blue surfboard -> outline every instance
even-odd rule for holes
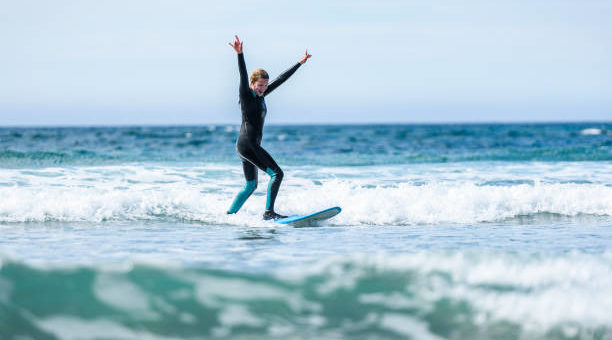
[[[310,214],[306,215],[295,215],[284,218],[274,220],[275,223],[290,225],[296,227],[303,227],[316,226],[318,222],[328,219],[335,216],[341,212],[341,207],[333,207],[328,209],[327,209]]]

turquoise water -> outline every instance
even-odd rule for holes
[[[276,158],[286,174],[276,203],[279,213],[299,214],[339,205],[343,213],[317,228],[290,228],[261,221],[268,176],[260,172],[260,187],[237,215],[224,214],[244,182],[240,162],[234,150],[237,126],[72,128],[0,128],[0,338],[5,339],[481,339],[611,339],[612,333],[612,127],[610,123],[560,124],[384,125],[364,126],[269,126],[264,132],[263,146]]]
[[[375,125],[267,126],[262,143],[285,165],[350,166],[477,161],[611,161],[611,123],[582,123],[578,124],[521,124],[425,125]],[[0,128],[0,159],[4,167],[35,167],[40,166],[122,164],[129,162],[233,162],[237,159],[234,146],[239,127],[234,125],[218,126],[208,126],[72,128]]]

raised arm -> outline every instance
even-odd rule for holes
[[[313,55],[308,54],[307,49],[305,54],[300,61],[284,72],[280,75],[273,81],[269,84],[265,92],[264,91],[264,96],[267,95],[283,83],[302,65]]]
[[[236,51],[238,58],[238,62],[240,77],[240,84],[239,88],[241,93],[248,93],[249,91],[248,73],[247,72],[246,65],[243,54],[243,42],[240,41],[236,34],[234,43],[229,42],[229,45]]]

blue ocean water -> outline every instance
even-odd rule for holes
[[[292,228],[261,221],[268,176],[260,172],[260,187],[236,216],[224,214],[245,181],[235,148],[238,126],[0,128],[0,339],[412,339],[612,339],[612,185],[612,123],[596,123],[528,124],[271,126],[265,128],[263,144],[286,172],[276,205],[279,213],[299,214],[339,205],[344,212],[317,228]]]

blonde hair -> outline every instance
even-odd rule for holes
[[[260,79],[269,79],[269,77],[268,73],[264,70],[260,68],[258,68],[252,72],[250,79],[250,83],[252,84],[256,82]]]

